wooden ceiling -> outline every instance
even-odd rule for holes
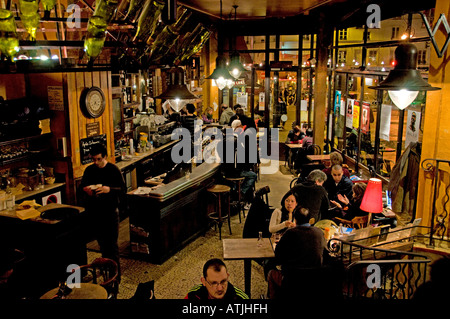
[[[235,13],[236,11],[236,19],[240,20],[245,19],[256,19],[270,17],[287,17],[307,13],[311,10],[331,3],[342,2],[342,0],[180,0],[178,3],[195,9],[206,14],[212,15],[217,18],[230,19],[234,19]],[[236,10],[233,6],[237,6]]]

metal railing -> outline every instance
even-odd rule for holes
[[[340,260],[344,267],[342,285],[343,295],[345,299],[382,299],[386,300],[397,299],[411,299],[417,288],[427,280],[427,265],[432,261],[425,256],[414,252],[365,246],[354,242],[347,241],[337,238],[333,238],[328,243],[328,248],[331,254]],[[412,250],[412,237],[398,239],[398,242],[411,243]],[[408,244],[403,247],[408,250]],[[388,243],[393,243],[397,241],[392,241]]]

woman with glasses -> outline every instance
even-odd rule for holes
[[[223,261],[219,259],[211,259],[206,262],[203,268],[203,276],[201,279],[201,283],[191,288],[188,292],[184,299],[195,300],[204,300],[213,299],[232,300],[249,299],[245,292],[229,283],[229,274]]]

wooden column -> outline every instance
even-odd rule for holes
[[[429,158],[450,159],[450,130],[448,130],[448,123],[450,123],[450,112],[448,112],[448,106],[450,103],[450,65],[448,62],[450,52],[448,48],[441,59],[438,57],[433,47],[430,48],[430,68],[428,81],[432,86],[441,87],[443,90],[428,92],[427,95],[426,105],[423,117],[423,137],[421,158],[421,162],[425,159]],[[422,218],[422,225],[427,226],[431,226],[431,219],[432,205],[437,204],[438,211],[442,211],[443,196],[446,191],[445,186],[449,184],[448,178],[443,178],[438,198],[432,203],[435,178],[434,180],[432,174],[426,174],[420,167],[419,172],[419,180],[417,196],[416,218]],[[445,14],[447,21],[450,16],[450,2],[446,0],[436,0],[434,23],[435,24],[441,13]],[[447,36],[440,28],[435,36],[439,47],[441,48],[445,41]],[[450,172],[450,168],[446,165],[440,165],[440,169],[445,172],[446,177]],[[447,216],[445,225],[449,228],[449,216]],[[448,210],[450,204],[446,203],[446,209]],[[446,234],[448,237],[448,230]]]
[[[317,60],[315,69],[314,102],[314,114],[313,121],[314,143],[320,146],[323,151],[324,147],[325,127],[327,117],[327,107],[326,103],[327,89],[327,67],[329,47],[331,44],[332,34],[332,30],[326,20],[324,14],[320,14],[320,23],[321,27],[317,36]]]

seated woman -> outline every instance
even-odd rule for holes
[[[298,199],[297,194],[290,190],[282,197],[281,203],[281,209],[276,208],[273,212],[270,221],[269,226],[269,230],[272,234],[275,233],[282,233],[288,229],[288,228],[295,227],[295,224],[293,218],[293,210],[297,207]]]
[[[368,215],[368,212],[361,210],[360,207],[367,185],[366,183],[355,183],[352,188],[352,193],[353,191],[352,197],[350,200],[344,195],[338,194],[339,201],[345,204],[344,208],[339,202],[331,200],[331,202],[336,205],[337,209],[333,210],[336,212],[334,217],[338,217],[350,221],[355,217],[365,216]]]

